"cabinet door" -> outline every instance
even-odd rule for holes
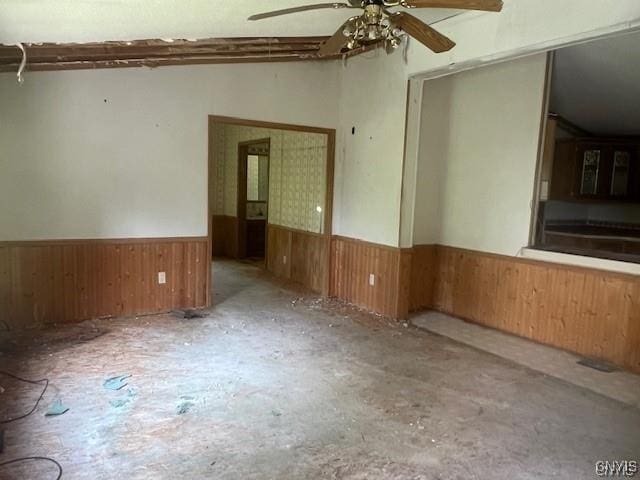
[[[636,202],[640,202],[640,147],[636,147],[633,153],[632,159],[631,170],[630,194],[632,199]]]
[[[603,153],[602,149],[591,146],[587,146],[578,150],[581,152],[578,158],[579,172],[579,195],[586,197],[596,196],[601,193],[601,179],[603,158]]]
[[[620,199],[628,199],[631,193],[630,188],[632,158],[631,149],[614,148],[612,155],[611,177],[609,194],[613,197]]]
[[[550,189],[549,198],[553,200],[570,200],[576,193],[576,150],[577,146],[575,141],[558,141],[556,144],[550,184]]]

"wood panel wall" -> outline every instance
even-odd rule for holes
[[[434,303],[434,291],[437,275],[437,247],[434,245],[423,245],[419,246],[415,246],[411,251],[410,281],[409,298],[409,311],[413,312],[425,309],[432,308]]]
[[[411,305],[413,310],[431,308],[481,324],[586,356],[601,358],[640,373],[640,277],[523,259],[441,246],[414,249],[424,253],[413,255],[412,272]],[[435,281],[416,282],[425,275],[429,279],[433,272]],[[433,304],[426,305],[430,297]]]
[[[222,215],[213,215],[212,220],[212,232],[213,256],[221,256],[233,258],[238,258],[238,221],[237,217]]]
[[[397,318],[402,318],[406,316],[409,306],[409,280],[411,261],[410,253],[397,248],[371,243],[344,237],[334,236],[332,240],[331,271],[331,295],[363,308],[380,314]],[[372,273],[375,277],[375,285],[370,285],[369,278]]]
[[[94,318],[162,312],[173,309],[202,307],[206,305],[208,283],[207,279],[209,258],[207,238],[179,239],[83,240],[74,241],[12,242],[0,243],[0,318],[13,329],[29,328],[45,324],[71,322]],[[157,274],[162,271],[166,272],[166,284],[158,285]]]
[[[299,283],[316,292],[327,295],[329,286],[329,250],[330,236],[297,230],[270,224],[267,227],[267,270],[278,277],[292,280]]]

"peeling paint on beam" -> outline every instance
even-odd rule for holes
[[[27,70],[33,71],[52,70],[136,67],[146,66],[151,68],[167,65],[180,65],[277,62],[329,60],[340,58],[342,56],[320,57],[317,53],[321,45],[328,37],[254,37],[250,38],[216,38],[195,40],[173,39],[164,39],[78,44],[25,44],[29,60]],[[16,46],[0,46],[0,72],[15,71],[18,67],[21,56]],[[357,55],[372,48],[350,51],[347,56]]]
[[[194,65],[222,64],[245,63],[260,63],[283,62],[318,60],[332,60],[327,57],[322,58],[315,56],[302,57],[298,55],[281,55],[276,57],[272,57],[256,56],[252,57],[246,56],[242,57],[190,58],[169,58],[91,61],[60,62],[50,63],[39,63],[28,66],[27,71],[44,71],[67,70],[94,69],[119,68],[145,67],[154,68],[165,66]],[[0,72],[13,72],[17,70],[18,64],[0,65]]]

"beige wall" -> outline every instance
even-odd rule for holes
[[[313,232],[322,232],[326,192],[327,135],[283,130],[220,124],[214,127],[214,155],[216,168],[212,170],[213,205],[211,210],[216,214],[237,216],[237,186],[238,142],[270,138],[269,175],[269,198],[268,221],[272,224]],[[318,213],[317,207],[321,207],[323,211]]]
[[[498,14],[471,11],[437,23],[436,29],[456,41],[456,47],[447,53],[435,55],[418,42],[410,42],[408,54],[408,75],[417,75],[435,71],[443,73],[468,69],[492,61],[537,53],[569,44],[582,42],[591,38],[640,28],[640,1],[632,0],[505,0],[503,11]]]
[[[533,56],[424,82],[422,121],[414,225],[414,244],[438,244],[515,256],[528,242],[535,173],[537,161],[546,69],[546,54]]]
[[[400,207],[402,186],[402,169],[405,134],[405,119],[407,95],[407,81],[406,66],[400,49],[393,55],[388,55],[381,49],[349,60],[341,75],[340,128],[338,138],[340,148],[336,165],[335,200],[334,232],[340,235],[392,246],[399,246]]]
[[[207,127],[209,114],[331,128],[338,123],[338,65],[324,63],[297,63],[116,69],[109,70],[27,73],[24,85],[18,86],[14,74],[0,74],[0,240],[14,240],[202,236],[207,234]],[[260,88],[254,82],[259,76]]]
[[[561,9],[566,15],[546,15],[558,7],[557,0],[511,0],[501,14],[468,13],[439,23],[437,28],[457,41],[457,47],[446,54],[433,55],[417,42],[410,42],[406,64],[401,50],[390,56],[378,51],[342,62],[293,63],[175,67],[40,73],[27,72],[25,85],[17,86],[14,73],[0,74],[0,240],[200,235],[206,232],[206,115],[212,114],[338,129],[333,233],[390,245],[399,245],[406,93],[407,80],[411,75],[467,68],[489,61],[640,26],[640,3],[636,0],[563,0]],[[26,38],[26,34],[51,35],[50,31],[22,22],[13,22],[25,31],[16,37]],[[73,22],[59,35],[83,34]],[[411,131],[408,144],[418,140]],[[509,251],[518,242],[509,240]],[[403,169],[412,174],[415,165]]]

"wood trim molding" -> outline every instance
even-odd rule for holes
[[[237,239],[237,258],[245,258],[247,251],[247,237],[246,233],[247,225],[246,211],[247,197],[248,158],[249,152],[249,148],[253,145],[267,144],[270,153],[271,147],[271,140],[268,136],[267,138],[239,142],[237,146],[237,174],[236,195]],[[266,255],[267,242],[265,238],[265,259]],[[271,158],[269,153],[269,163]],[[265,230],[265,236],[267,235]]]
[[[391,251],[399,253],[402,249],[399,247],[391,246],[383,244],[379,244],[374,242],[365,241],[365,240],[337,235],[333,235],[332,238],[333,240],[351,243],[360,245],[366,247],[374,248],[378,249]]]
[[[160,243],[178,243],[183,242],[188,243],[206,241],[208,237],[205,236],[201,237],[198,236],[194,237],[144,237],[93,239],[63,239],[41,240],[22,240],[0,241],[0,247],[21,246],[57,246],[87,244],[137,244]]]
[[[271,228],[275,228],[282,229],[292,232],[320,238],[327,238],[331,236],[321,233],[316,232],[312,232],[300,229],[289,227],[284,226],[272,223],[267,223]]]
[[[547,120],[549,112],[551,97],[552,80],[554,60],[554,52],[548,52],[546,56],[545,75],[541,108],[541,113],[539,130],[533,193],[529,230],[529,245],[535,244],[538,231],[538,224],[537,220],[539,214],[543,167],[545,156],[545,150],[547,143]]]
[[[142,67],[155,67],[175,65],[219,64],[336,60],[344,56],[340,54],[323,57],[318,56],[319,48],[329,37],[320,36],[312,37],[277,37],[215,38],[193,40],[177,39],[170,41],[159,39],[86,43],[27,43],[23,44],[27,54],[27,71],[38,71]],[[22,52],[16,46],[0,45],[0,72],[17,71],[22,58]],[[381,46],[376,44],[351,51],[343,55],[348,57],[355,56]]]
[[[542,260],[511,256],[456,247],[441,245],[433,245],[438,248],[443,249],[454,249],[462,253],[467,253],[497,260],[504,259],[508,259],[514,263],[519,265],[540,266],[548,268],[557,268],[576,273],[599,275],[604,275],[624,279],[631,281],[640,281],[640,277],[629,273],[618,272],[610,271],[584,266],[562,264],[553,262],[547,262]]]
[[[328,134],[335,133],[335,129],[317,127],[295,124],[291,124],[265,121],[246,119],[236,117],[215,115],[209,115],[209,122],[216,124],[225,124],[241,126],[254,127],[269,129],[285,130],[301,132]]]

